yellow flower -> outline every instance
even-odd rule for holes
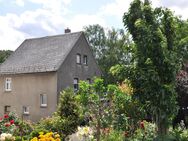
[[[30,141],[38,141],[38,139],[39,138],[35,137]]]
[[[61,135],[57,134],[56,133],[55,138],[59,138],[60,136]]]
[[[39,135],[43,135],[45,133],[43,132],[39,132]]]

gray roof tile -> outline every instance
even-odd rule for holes
[[[66,57],[74,46],[77,41],[82,33],[83,32],[77,32],[73,33],[69,33],[61,35],[54,36],[50,36],[39,38],[30,39],[26,39],[13,54],[9,56],[5,62],[0,65],[0,74],[10,74],[25,73],[44,72],[57,71],[61,64],[62,64]]]

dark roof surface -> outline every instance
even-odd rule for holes
[[[10,74],[25,73],[44,72],[57,71],[60,66],[66,58],[66,57],[74,46],[77,41],[81,35],[83,33],[81,32],[77,32],[73,33],[69,33],[61,35],[54,36],[50,36],[39,38],[30,39],[26,39],[13,54],[9,56],[9,57],[4,63],[0,65],[0,74]]]

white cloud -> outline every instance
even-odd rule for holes
[[[19,6],[23,7],[25,3],[24,4],[24,0],[15,0],[15,3]]]
[[[132,0],[115,0],[106,4],[106,5],[101,6],[99,10],[94,14],[89,14],[79,13],[72,15],[68,8],[71,4],[71,0],[14,0],[15,4],[20,6],[24,6],[28,4],[28,2],[38,4],[40,8],[30,11],[25,11],[21,14],[9,13],[3,16],[0,16],[0,24],[1,22],[0,31],[0,40],[1,44],[0,49],[8,49],[15,50],[19,46],[21,42],[27,38],[34,37],[44,36],[63,33],[63,29],[69,27],[73,32],[82,30],[84,25],[85,26],[92,24],[99,24],[106,27],[110,24],[106,22],[106,19],[110,17],[111,21],[117,21],[122,22],[122,17],[124,12],[127,12],[129,7]],[[179,4],[174,0],[170,4],[171,0],[152,0],[153,5],[154,7],[159,6],[166,6],[173,10],[177,15],[183,15],[184,19],[188,17],[187,12],[188,14],[188,4],[186,6],[185,2],[187,3],[185,0],[179,0]],[[181,8],[181,4],[185,4],[184,8]]]
[[[106,24],[104,18],[101,17],[97,15],[91,15],[83,14],[79,14],[81,15],[77,15],[72,18],[73,19],[68,19],[65,21],[65,25],[70,28],[73,32],[76,31],[84,30],[83,29],[83,27],[88,25],[95,24],[100,24],[102,26],[106,26]]]
[[[105,14],[103,15],[107,16],[111,15],[109,16],[114,16],[120,19],[121,19],[125,11],[126,12],[127,12],[129,7],[129,3],[130,4],[132,0],[115,0],[115,1],[106,5],[101,8],[101,14]]]
[[[0,42],[1,44],[0,49],[8,49],[13,50],[19,46],[20,44],[27,36],[26,34],[18,31],[13,28],[12,27],[10,24],[11,21],[7,20],[3,17],[0,17],[0,21],[2,29],[1,27],[0,30]]]

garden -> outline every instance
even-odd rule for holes
[[[169,128],[168,133],[163,136],[158,136],[158,128],[155,122],[148,119],[146,119],[147,115],[145,110],[143,106],[140,102],[133,98],[133,89],[130,85],[130,82],[127,80],[120,85],[109,85],[105,86],[103,79],[96,78],[92,84],[84,81],[80,82],[80,88],[76,95],[72,89],[67,89],[61,93],[57,110],[52,117],[47,117],[43,119],[36,123],[32,123],[31,121],[25,121],[17,117],[16,113],[12,113],[6,114],[0,118],[0,141],[59,141],[63,140],[68,141],[134,141],[188,141],[188,132],[183,121],[177,125],[177,127],[173,129],[171,125]]]
[[[76,92],[69,88],[61,92],[57,109],[51,117],[46,117],[35,123],[23,120],[14,113],[11,112],[0,118],[0,141],[188,141],[188,130],[186,127],[188,123],[187,119],[174,122],[177,117],[179,111],[184,108],[181,104],[181,101],[187,94],[188,75],[185,68],[187,60],[187,46],[188,41],[187,34],[184,34],[188,26],[186,22],[175,16],[169,9],[163,8],[152,8],[151,3],[147,0],[142,1],[138,0],[134,0],[131,4],[128,12],[124,13],[123,20],[124,25],[129,35],[119,40],[114,40],[107,43],[104,47],[107,48],[110,42],[113,47],[116,45],[121,45],[121,50],[111,50],[112,48],[105,52],[98,52],[98,62],[103,71],[103,78],[94,78],[91,83],[84,81],[79,81],[79,90]],[[105,71],[106,67],[110,70]]]

